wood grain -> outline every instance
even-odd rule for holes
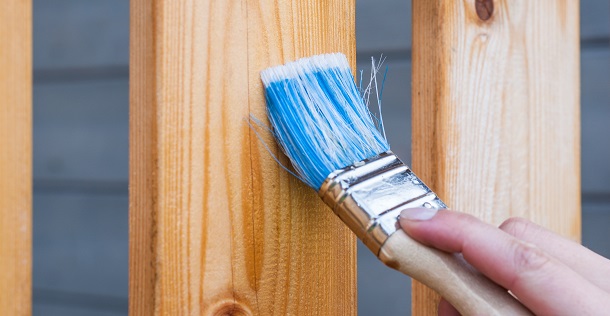
[[[32,160],[32,11],[31,1],[13,0],[1,1],[0,20],[0,315],[31,315],[31,269],[32,261],[31,238]]]
[[[580,229],[579,22],[579,2],[565,0],[523,1],[493,0],[493,13],[486,21],[480,18],[473,1],[418,1],[413,1],[413,169],[451,208],[471,213],[495,225],[512,216],[525,217],[575,240],[580,239]],[[413,315],[430,315],[435,313],[438,296],[420,284],[415,284],[413,290]]]
[[[135,315],[242,315],[350,315],[356,312],[355,238],[321,202],[314,192],[290,176],[278,166],[246,123],[249,112],[264,119],[264,96],[258,72],[263,68],[312,54],[341,51],[355,61],[354,16],[354,1],[333,0],[329,1],[193,1],[131,0],[130,111],[130,314]],[[275,155],[281,155],[272,139],[264,133],[263,137]]]

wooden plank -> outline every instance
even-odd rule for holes
[[[250,131],[253,191],[253,218],[255,261],[257,280],[257,313],[263,315],[278,314],[313,315],[351,315],[356,313],[356,241],[354,236],[334,214],[319,199],[316,193],[279,168],[257,137]],[[328,1],[311,0],[287,2],[263,0],[259,1],[246,1],[248,22],[248,70],[250,112],[260,118],[265,118],[263,90],[259,75],[259,71],[269,66],[320,53],[343,52],[350,58],[351,65],[355,67],[355,1],[332,0]],[[264,139],[267,144],[275,144],[268,134]],[[274,154],[280,157],[281,151],[274,147]],[[287,160],[283,159],[285,165],[289,164]]]
[[[31,190],[32,123],[31,112],[32,52],[31,1],[6,0],[2,2],[2,10],[0,10],[0,315],[31,315]]]
[[[319,200],[315,193],[280,169],[244,121],[250,112],[264,118],[264,98],[258,72],[263,68],[305,55],[342,50],[355,62],[354,18],[354,1],[207,1],[182,0],[178,1],[133,0],[131,5],[130,174],[130,311],[133,315],[172,314],[307,314],[350,315],[356,312],[355,238]],[[265,137],[275,154],[279,152],[270,138]]]
[[[358,18],[356,22],[358,53],[368,53],[379,52],[390,56],[390,60],[394,58],[407,57],[404,53],[411,49],[412,36],[411,21],[411,0],[386,0],[381,3],[377,0],[358,0],[357,5],[357,14]],[[594,41],[598,43],[603,40],[610,41],[610,0],[589,0],[580,2],[581,37],[582,41]]]
[[[512,215],[525,217],[574,239],[580,238],[579,75],[579,1],[507,1],[501,0],[493,1],[493,12],[486,10],[489,6],[474,7],[491,1],[430,1],[421,0],[413,2],[413,168],[452,208],[471,213],[495,225]],[[413,290],[413,315],[433,315],[438,301],[434,293],[416,283]]]

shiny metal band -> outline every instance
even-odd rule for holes
[[[363,242],[377,256],[381,248],[391,234],[400,229],[397,220],[401,210],[414,207],[426,207],[440,209],[447,207],[399,158],[389,151],[334,172],[326,179],[319,190],[319,194],[322,199]]]

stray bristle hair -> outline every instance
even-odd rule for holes
[[[336,53],[303,58],[287,64],[266,69],[260,73],[265,89],[268,116],[276,139],[300,176],[311,187],[318,190],[326,179],[332,172],[389,150],[389,144],[376,127],[372,119],[372,115],[365,104],[357,88],[346,57],[342,54]]]

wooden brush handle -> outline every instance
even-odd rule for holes
[[[398,230],[390,236],[381,249],[379,257],[386,265],[410,276],[436,291],[449,302],[463,315],[532,315],[532,313],[508,292],[471,267],[460,255],[446,253],[439,250],[427,247],[410,238],[403,230]]]

